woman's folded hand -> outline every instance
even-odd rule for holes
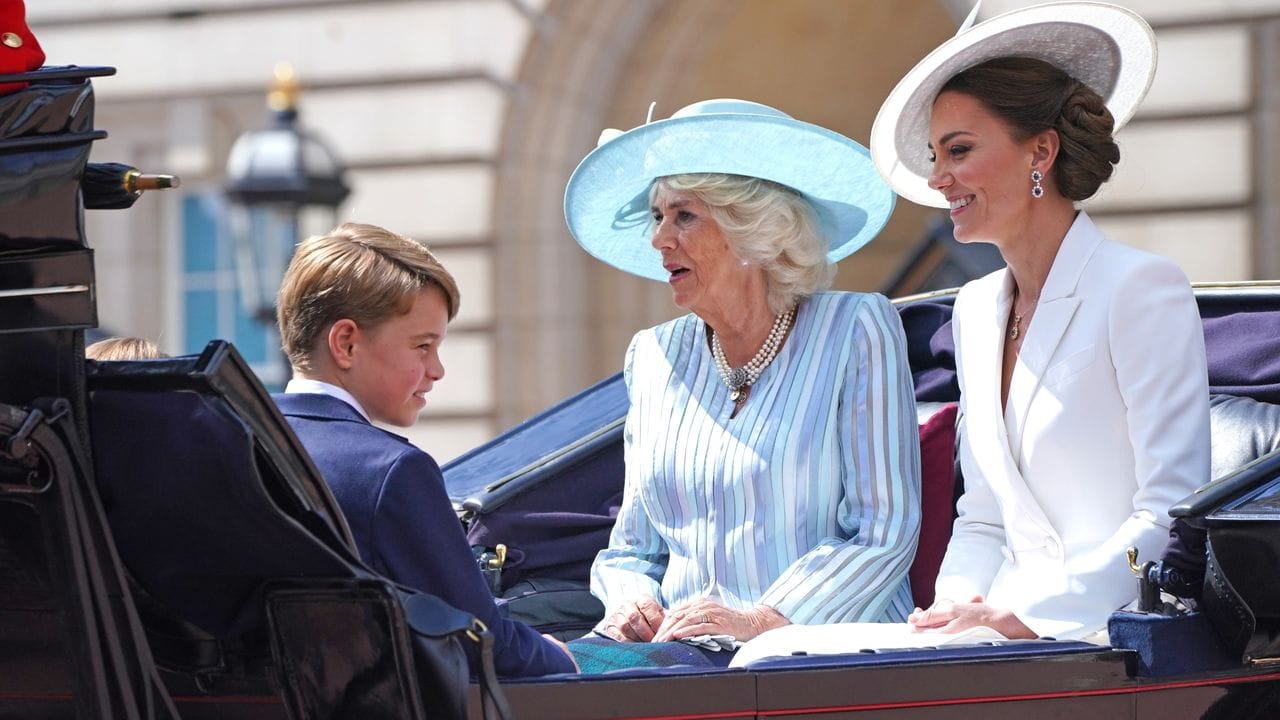
[[[627,601],[618,607],[607,617],[604,628],[604,634],[613,639],[624,642],[647,642],[653,640],[657,631],[664,621],[665,611],[655,599],[649,596],[643,596],[633,600]]]
[[[671,641],[698,635],[729,635],[740,641],[746,641],[768,630],[790,624],[788,620],[772,607],[761,605],[744,611],[734,610],[710,600],[698,599],[672,609],[666,613],[666,618],[653,638],[655,642]]]

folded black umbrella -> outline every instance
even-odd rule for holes
[[[85,209],[122,209],[131,207],[145,190],[172,188],[179,186],[179,178],[171,175],[145,174],[133,167],[122,163],[88,163],[81,181],[81,190]]]

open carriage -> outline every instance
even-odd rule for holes
[[[429,597],[402,592],[359,562],[340,511],[300,444],[232,345],[214,341],[200,355],[154,361],[94,363],[83,360],[83,331],[96,325],[93,254],[82,234],[83,172],[93,138],[91,78],[106,69],[64,67],[7,78],[32,83],[0,104],[0,293],[0,718],[452,718],[461,697],[473,718],[482,715],[481,689],[460,679],[450,648],[484,632]],[[520,718],[1011,717],[1280,717],[1280,529],[1280,370],[1280,283],[1197,288],[1209,346],[1215,462],[1223,477],[1174,508],[1189,524],[1208,531],[1201,612],[1126,612],[1113,617],[1110,647],[1045,639],[929,648],[766,659],[736,670],[684,667],[628,670],[591,677],[567,675],[502,684],[513,715]],[[627,397],[616,375],[522,424],[445,467],[446,480],[499,592],[517,595],[511,611],[541,618],[547,631],[578,632],[595,621],[582,589],[589,560],[604,541],[622,481],[621,428]],[[925,535],[913,579],[926,589],[950,530],[956,486],[947,323],[951,293],[900,301],[916,376],[925,447]]]

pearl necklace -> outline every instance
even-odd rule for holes
[[[795,306],[776,316],[771,330],[755,356],[742,367],[734,368],[730,367],[725,357],[718,334],[712,334],[712,351],[717,370],[726,386],[730,389],[730,398],[736,402],[744,399],[750,386],[754,384],[765,369],[777,356],[795,313]]]

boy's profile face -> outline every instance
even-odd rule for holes
[[[445,296],[440,289],[433,286],[420,291],[408,312],[391,318],[372,328],[359,328],[355,343],[353,362],[344,384],[373,420],[404,427],[415,423],[425,403],[425,395],[445,373],[439,354],[439,347],[445,337],[449,318]]]

